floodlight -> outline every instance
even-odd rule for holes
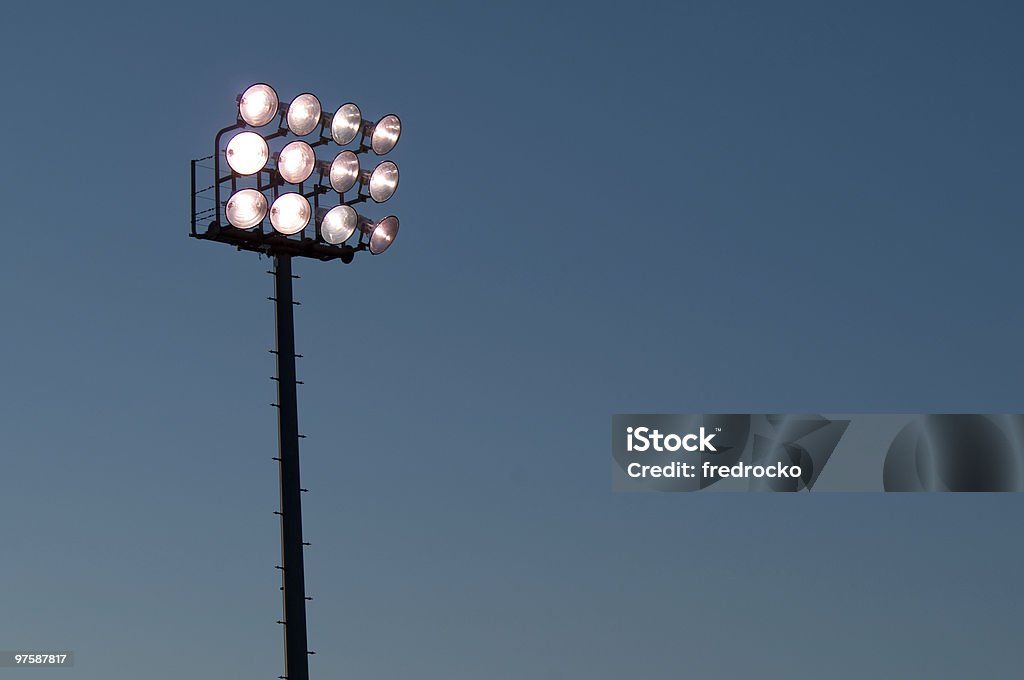
[[[353,103],[346,103],[337,110],[332,119],[331,128],[332,139],[338,144],[343,146],[352,142],[361,130],[362,122],[362,115],[358,106]]]
[[[240,175],[251,175],[261,170],[265,165],[268,159],[269,151],[266,141],[259,134],[249,131],[244,131],[234,136],[228,143],[225,154],[228,163],[232,170]]]
[[[369,184],[369,195],[376,203],[382,203],[388,200],[395,192],[398,186],[399,176],[398,166],[393,161],[383,161],[370,173],[364,173],[364,183]]]
[[[324,208],[318,209],[318,222],[320,226],[320,232],[326,242],[335,245],[341,244],[353,235],[358,225],[358,217],[356,211],[348,205],[339,205],[328,210]]]
[[[312,174],[316,161],[315,153],[308,143],[301,141],[293,141],[286,145],[279,154],[277,160],[277,169],[282,178],[287,182],[297,184],[305,181]]]
[[[267,214],[267,198],[260,192],[253,189],[243,189],[230,197],[226,205],[226,215],[230,224],[241,229],[248,229],[260,224]]]
[[[289,680],[309,680],[305,584],[301,512],[303,487],[300,478],[297,376],[294,310],[295,260],[349,263],[360,257],[383,254],[391,247],[399,230],[399,219],[393,215],[371,219],[357,213],[358,204],[389,201],[399,184],[399,166],[382,156],[394,150],[401,133],[401,120],[393,114],[365,119],[357,104],[345,103],[332,112],[322,110],[319,98],[309,93],[281,99],[270,85],[256,82],[227,104],[227,120],[212,138],[212,154],[191,161],[191,237],[222,244],[272,260],[275,317],[276,399],[280,494],[281,590],[285,615],[284,666]],[[272,17],[288,37],[301,36],[285,46],[291,53],[314,44],[299,33],[291,14],[279,12]],[[277,32],[250,32],[251,53],[266,51],[263,38],[270,36],[272,46],[282,47]],[[216,290],[210,293],[228,306],[237,305],[237,298]],[[334,151],[319,151],[328,145]]]
[[[276,91],[269,85],[260,83],[253,85],[246,89],[239,100],[239,114],[243,121],[252,127],[262,127],[272,121],[278,112],[279,102]]]
[[[374,126],[371,135],[371,147],[375,154],[380,155],[384,155],[391,151],[396,145],[399,139],[401,131],[401,122],[398,116],[393,114],[388,114],[381,118]]]
[[[329,172],[330,184],[335,191],[342,194],[351,189],[359,178],[360,172],[360,165],[358,156],[354,152],[346,150],[339,153],[332,163]]]
[[[305,93],[298,96],[288,105],[287,116],[287,124],[290,131],[298,136],[304,136],[310,134],[320,122],[322,111],[320,102],[314,94]]]
[[[376,223],[364,217],[360,216],[360,228],[362,232],[370,235],[369,248],[371,254],[375,255],[383,253],[392,243],[396,237],[399,229],[399,221],[397,217],[392,215],[384,218],[380,221]]]
[[[273,228],[282,234],[291,235],[300,232],[307,226],[310,218],[311,208],[308,200],[300,194],[291,192],[280,195],[273,203],[270,209],[270,217]]]

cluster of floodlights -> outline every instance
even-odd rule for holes
[[[287,104],[279,102],[277,93],[271,86],[260,83],[248,87],[238,100],[240,120],[252,128],[262,128],[279,118],[278,129],[265,137],[254,131],[241,131],[229,140],[224,153],[228,164],[236,176],[257,176],[257,188],[238,189],[226,202],[226,218],[233,227],[246,230],[260,226],[268,216],[274,230],[286,236],[303,232],[313,216],[323,241],[333,245],[343,244],[357,233],[368,240],[368,248],[372,254],[381,254],[392,244],[399,229],[399,219],[392,214],[376,222],[358,213],[351,205],[368,199],[383,204],[395,194],[399,178],[398,165],[388,160],[381,162],[372,171],[361,168],[360,155],[371,150],[380,157],[388,153],[397,145],[401,131],[401,120],[394,114],[385,115],[375,123],[363,119],[359,107],[352,103],[342,104],[333,115],[323,112],[320,101],[311,93],[300,94]],[[315,148],[333,142],[343,147],[359,138],[359,146],[355,151],[343,150],[329,162],[317,159]],[[319,129],[318,138],[311,143],[301,140],[290,141],[278,151],[272,153],[267,141],[290,134],[304,138]],[[331,208],[319,207],[318,196],[331,190],[338,194],[338,204]],[[345,201],[344,194],[356,188],[356,199]],[[303,184],[313,178],[312,192],[303,192]],[[297,185],[296,190],[279,192],[285,184]],[[264,184],[261,173],[267,173],[268,181]],[[265,191],[273,191],[271,203]]]

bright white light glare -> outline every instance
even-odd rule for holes
[[[249,229],[259,224],[267,214],[267,199],[262,193],[253,189],[244,189],[231,196],[226,205],[226,215],[230,224],[241,229]]]
[[[329,175],[331,185],[334,190],[339,193],[344,193],[352,188],[358,179],[360,169],[358,156],[351,151],[341,151],[332,163]]]
[[[361,129],[362,121],[362,115],[358,106],[353,103],[346,103],[337,110],[333,117],[331,127],[331,132],[333,140],[338,144],[343,146],[348,144],[353,141]]]
[[[399,117],[393,114],[388,114],[380,119],[376,124],[371,135],[371,149],[378,155],[384,155],[391,151],[395,146],[399,139],[401,131],[401,123]]]
[[[377,166],[371,174],[369,180],[369,193],[371,198],[378,203],[382,203],[388,200],[395,192],[398,185],[399,177],[398,167],[394,162],[388,161],[384,161]]]
[[[320,122],[322,111],[320,101],[312,94],[306,93],[298,96],[288,105],[287,122],[289,130],[298,136],[305,136],[312,132]]]
[[[369,247],[371,254],[375,255],[383,253],[392,244],[396,237],[399,229],[399,221],[397,217],[392,215],[386,217],[379,222],[372,230],[370,238]]]
[[[328,210],[321,208],[318,212],[321,234],[326,242],[335,245],[341,244],[351,237],[357,227],[358,219],[356,211],[348,205],[339,205]]]
[[[269,151],[266,141],[256,132],[246,131],[236,135],[229,141],[225,153],[227,161],[232,170],[240,175],[250,175],[256,173],[264,167],[268,159]]]
[[[302,231],[307,225],[310,219],[311,209],[309,202],[305,197],[297,193],[286,193],[281,195],[275,200],[270,209],[270,217],[273,228],[282,234],[289,235]]]
[[[293,141],[285,146],[280,153],[277,162],[277,170],[286,182],[297,184],[303,182],[311,176],[316,160],[315,154],[310,145],[303,141]]]
[[[278,97],[275,90],[268,85],[260,83],[251,86],[245,90],[239,101],[239,112],[242,119],[248,124],[254,127],[262,127],[272,121],[277,114],[279,103]]]

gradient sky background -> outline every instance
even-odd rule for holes
[[[441,680],[564,678],[1007,677],[1020,669],[1024,496],[612,494],[609,475],[608,416],[616,412],[822,411],[830,412],[1022,411],[1021,305],[1024,12],[1017,3],[805,3],[368,4],[170,3],[149,7],[94,3],[5,8],[0,34],[3,75],[4,319],[0,507],[0,649],[63,648],[78,653],[67,678],[275,678],[281,671],[275,419],[269,263],[221,245],[188,240],[188,160],[211,152],[213,134],[234,117],[234,96],[253,81],[269,81],[285,99],[312,90],[331,108],[352,99],[372,118],[395,110],[406,124],[395,154],[403,179],[392,205],[404,226],[391,252],[350,265],[297,262],[297,322],[304,480],[307,583],[312,677]]]

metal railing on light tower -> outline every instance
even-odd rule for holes
[[[401,119],[390,113],[374,123],[364,119],[358,105],[346,102],[331,115],[323,112],[318,98],[307,92],[282,105],[274,88],[262,83],[253,85],[238,97],[238,119],[215,135],[213,156],[191,162],[191,237],[223,243],[269,256],[274,260],[277,362],[280,488],[281,557],[285,652],[285,679],[309,680],[306,623],[301,503],[297,402],[292,279],[293,257],[350,263],[358,252],[383,253],[391,246],[399,230],[399,219],[391,214],[376,221],[357,212],[355,206],[368,200],[381,204],[392,197],[398,185],[398,165],[385,160],[371,170],[362,167],[361,158],[370,151],[379,156],[391,152],[401,135]],[[206,159],[212,159],[213,184],[197,189],[197,170]],[[318,158],[316,151],[355,143],[358,147],[333,153],[333,158]],[[276,121],[278,126],[265,134],[254,132]],[[212,200],[212,206],[199,210],[199,200]],[[303,138],[316,133],[315,140],[287,140],[288,136]],[[222,153],[229,169],[222,174]],[[235,132],[223,147],[224,135]]]

